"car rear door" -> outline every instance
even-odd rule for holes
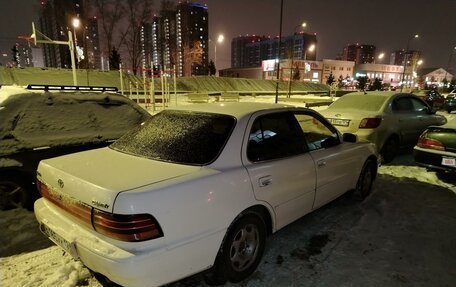
[[[432,124],[433,117],[429,113],[428,106],[419,100],[409,95],[403,95],[405,96],[400,96],[394,99],[392,103],[392,112],[395,124],[397,124],[401,139],[402,146],[409,146],[415,144],[419,136],[428,126]]]
[[[296,119],[290,111],[261,113],[252,118],[248,126],[248,136],[245,140],[243,159],[244,165],[249,174],[256,199],[268,203],[273,209],[276,216],[276,228],[278,229],[299,218],[312,210],[315,195],[316,175],[314,163],[309,153]]]

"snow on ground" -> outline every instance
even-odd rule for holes
[[[263,260],[255,273],[244,282],[227,286],[420,286],[454,286],[456,281],[456,212],[454,208],[456,201],[456,179],[452,177],[442,178],[423,168],[415,166],[410,153],[398,157],[390,164],[381,166],[372,195],[360,203],[344,196],[288,226],[269,238]],[[84,266],[54,245],[40,232],[33,214],[25,210],[0,211],[0,226],[2,233],[0,240],[0,281],[2,286],[97,286],[101,286]],[[206,286],[200,274],[170,285],[175,287],[184,286]]]

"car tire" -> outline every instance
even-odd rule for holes
[[[356,187],[353,194],[353,197],[358,200],[363,200],[371,193],[373,182],[376,176],[376,164],[374,160],[370,159],[368,159],[364,164],[357,182]]]
[[[1,175],[0,184],[0,210],[7,210],[17,208],[25,208],[29,210],[33,210],[33,202],[32,189],[28,182],[25,178],[21,178],[17,176],[11,175]]]
[[[390,137],[385,143],[382,148],[381,152],[382,160],[384,163],[388,163],[392,161],[396,155],[397,150],[398,146],[398,140],[394,137]]]
[[[229,228],[221,247],[217,255],[214,266],[205,274],[205,280],[208,285],[220,285],[228,281],[235,283],[242,281],[255,271],[262,257],[264,251],[266,236],[266,225],[263,219],[258,214],[248,214],[243,216],[239,219]]]

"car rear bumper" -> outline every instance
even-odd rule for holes
[[[216,258],[208,250],[213,249],[217,250],[225,232],[219,232],[192,242],[184,243],[172,248],[167,247],[163,238],[156,239],[148,246],[145,242],[135,243],[126,243],[122,242],[117,246],[96,232],[75,224],[76,220],[42,197],[35,202],[35,214],[40,225],[44,225],[75,246],[78,259],[86,266],[93,271],[102,274],[114,282],[124,286],[157,286],[176,281],[209,268]],[[131,248],[123,248],[121,244],[130,245]],[[137,243],[137,249],[131,247]]]
[[[444,158],[456,161],[456,155],[452,153],[431,150],[415,147],[413,153],[415,162],[422,166],[432,169],[448,172],[456,172],[456,166],[451,166],[442,164]]]

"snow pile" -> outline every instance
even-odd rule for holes
[[[450,183],[447,183],[439,179],[436,173],[431,171],[427,171],[426,168],[415,166],[381,166],[378,171],[380,175],[381,174],[389,175],[400,178],[405,178],[414,179],[420,182],[426,183],[446,188],[456,193],[456,186]]]
[[[2,270],[0,280],[3,286],[63,286],[67,287],[78,286],[87,286],[91,275],[88,269],[83,266],[81,262],[75,261],[68,255],[63,253],[60,247],[54,246],[49,248],[37,251],[14,256],[6,258],[2,258],[0,262]],[[90,284],[90,286],[97,286],[97,284]]]

